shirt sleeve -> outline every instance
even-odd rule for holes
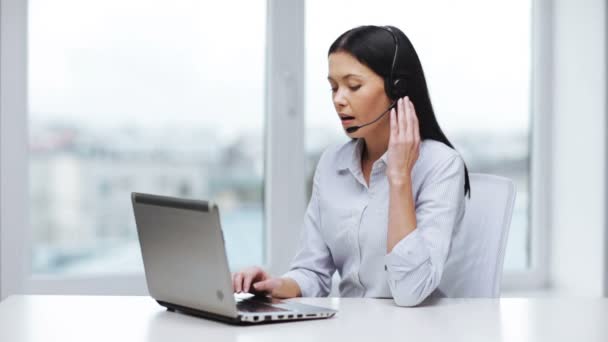
[[[419,304],[433,292],[439,284],[450,247],[452,234],[456,226],[460,224],[464,216],[465,207],[464,186],[464,163],[458,154],[442,163],[431,171],[421,190],[416,203],[416,216],[417,228],[395,245],[392,251],[385,256],[385,262],[390,290],[397,305],[404,306],[414,306]]]
[[[302,297],[317,297],[326,296],[330,293],[332,276],[336,269],[331,253],[320,232],[321,222],[319,203],[319,180],[321,173],[321,161],[320,161],[315,172],[313,179],[313,187],[311,197],[306,211],[300,236],[298,249],[291,263],[290,270],[282,276],[294,279],[300,288]]]

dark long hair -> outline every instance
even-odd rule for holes
[[[451,143],[440,128],[434,113],[421,63],[413,46],[405,34],[396,27],[389,26],[398,41],[398,52],[392,79],[399,79],[406,82],[407,95],[415,105],[417,115],[419,122],[421,140],[430,139],[441,142],[454,149]],[[377,26],[360,26],[347,31],[337,38],[329,48],[328,56],[333,53],[342,51],[348,53],[386,80],[390,78],[391,69],[395,46],[394,39],[387,30]],[[465,164],[465,197],[468,193],[470,199],[470,185],[467,166]],[[388,97],[394,100],[392,96],[387,92]]]

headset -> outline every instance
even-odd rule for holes
[[[385,78],[385,90],[389,98],[394,101],[407,95],[407,90],[406,83],[402,78],[397,78],[393,80],[398,53],[399,48],[398,39],[396,35],[390,27],[386,26],[382,26],[381,28],[385,30],[390,33],[394,41],[395,47],[390,73],[388,78]]]
[[[365,124],[358,126],[353,126],[346,128],[347,133],[353,133],[361,128],[372,124],[376,122],[392,109],[396,107],[397,100],[407,95],[407,90],[406,83],[402,78],[397,78],[393,80],[396,62],[397,60],[399,46],[397,36],[389,26],[381,26],[380,28],[388,32],[392,37],[395,44],[394,56],[393,57],[390,74],[385,80],[385,91],[388,97],[393,101],[389,107],[374,120]]]

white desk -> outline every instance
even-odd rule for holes
[[[608,299],[572,298],[494,299],[441,299],[421,307],[411,308],[396,307],[391,300],[360,299],[316,298],[295,299],[303,302],[340,309],[337,316],[327,320],[307,321],[255,326],[234,326],[167,311],[148,297],[68,296],[12,296],[0,303],[0,342],[36,341],[113,341],[195,341],[199,342],[234,341],[242,342],[257,341],[378,341],[440,341],[444,342],[461,341],[518,341],[585,341],[608,341]]]

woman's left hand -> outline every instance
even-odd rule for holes
[[[389,181],[389,185],[398,185],[411,184],[411,172],[419,155],[420,137],[419,126],[417,116],[412,102],[411,102],[407,96],[398,100],[397,107],[397,111],[393,108],[390,113],[390,134],[388,148],[388,163],[386,173]]]

